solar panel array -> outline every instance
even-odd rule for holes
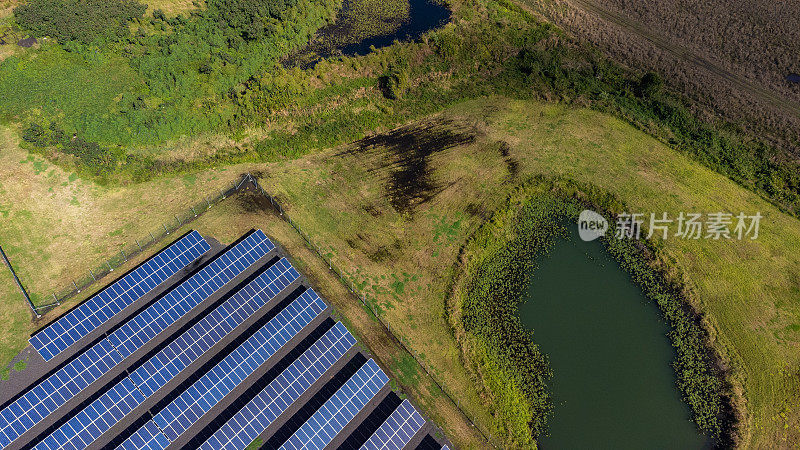
[[[25,432],[75,396],[81,391],[113,367],[123,360],[110,343],[104,339],[86,351],[13,402],[0,412],[0,447],[5,447]]]
[[[323,450],[334,438],[377,393],[384,386],[388,383],[389,379],[371,358],[340,388],[282,445],[281,450],[301,450],[308,449]]]
[[[119,377],[113,386],[93,391],[91,402],[61,418],[60,427],[36,443],[36,449],[84,448],[99,445],[98,440],[126,418],[145,420],[137,430],[116,437],[124,442],[117,448],[163,450],[174,443],[203,418],[214,419],[209,438],[200,447],[206,450],[244,448],[279,421],[292,419],[298,423],[282,433],[283,449],[324,449],[371,403],[388,383],[388,378],[373,360],[358,359],[342,361],[357,342],[340,321],[309,332],[328,305],[311,289],[287,300],[280,311],[269,313],[224,350],[191,376],[191,385],[181,384],[162,401],[165,386],[210,352],[213,348],[284,292],[301,276],[283,257],[173,337],[143,362],[138,362]],[[259,229],[145,308],[0,411],[0,448],[9,444],[147,344],[205,300],[222,289],[275,247]],[[150,290],[209,250],[206,242],[194,231],[96,296],[92,318],[69,315],[83,325],[67,322],[37,340],[46,353],[49,345],[60,352]],[[426,422],[406,399],[382,422],[369,422],[362,449],[400,449],[409,443]],[[245,397],[220,411],[224,399],[254,378],[257,371],[306,332],[317,340],[304,339],[301,350],[290,351],[258,388],[249,388]],[[298,417],[287,414],[313,386],[321,386],[337,364],[346,364],[335,385],[321,389]],[[161,401],[147,416],[141,417],[146,399],[153,403]]]
[[[326,308],[325,303],[311,290],[307,290],[304,294],[294,301],[249,338],[155,416],[153,420],[170,440],[174,441],[185,431],[265,362]]]
[[[117,423],[128,413],[156,391],[165,385],[220,340],[288,286],[299,275],[286,260],[281,259],[191,327],[121,381],[117,385],[74,416],[36,447],[40,449],[57,449],[73,445],[79,448],[93,442]],[[120,392],[130,392],[126,402],[129,408],[112,408],[119,403]]]
[[[369,438],[360,449],[365,450],[401,450],[424,425],[425,421],[408,400],[404,400]]]
[[[179,286],[138,314],[111,334],[108,338],[125,359],[204,300],[219,290],[226,284],[274,248],[274,244],[259,230],[250,235]]]
[[[99,327],[104,322],[120,311],[151,291],[170,277],[196,260],[211,248],[198,232],[193,231],[171,245],[143,264],[31,337],[29,342],[47,362],[70,346]]]
[[[219,306],[186,332],[182,334],[156,355],[132,372],[130,376],[146,396],[151,395],[239,325],[274,298],[299,277],[299,273],[292,267],[286,259],[281,259]]]
[[[136,433],[123,444],[124,448],[132,450],[164,450],[170,443],[164,434],[158,428],[155,423],[151,421],[147,421],[143,427],[139,429]]]
[[[107,372],[170,325],[178,320],[201,301],[218,291],[228,282],[274,248],[274,244],[259,230],[250,235],[160,299],[137,314],[107,338],[101,340],[6,407],[0,413],[0,446],[5,447]]]
[[[316,381],[342,357],[356,342],[354,338],[339,321],[296,360],[223,425],[200,448],[204,450],[214,450],[232,448],[244,448],[263,432]]]
[[[81,411],[36,446],[37,450],[46,449],[51,450],[67,448],[86,448],[102,434],[145,400],[144,396],[130,379],[125,377],[109,391]]]

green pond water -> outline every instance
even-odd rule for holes
[[[619,449],[687,449],[708,447],[708,442],[691,421],[688,407],[682,402],[675,383],[675,373],[671,366],[675,354],[667,337],[668,327],[656,307],[598,242],[585,242],[580,239],[575,226],[569,226],[572,235],[558,241],[552,251],[539,259],[520,310],[521,321],[534,332],[534,340],[550,359],[553,376],[550,387],[553,394],[554,412],[549,424],[549,436],[540,438],[540,446],[545,449],[610,448]]]

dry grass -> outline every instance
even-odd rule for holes
[[[21,3],[19,0],[0,0],[0,20],[11,16],[13,12],[13,9]]]
[[[78,279],[135,240],[145,238],[151,230],[156,231],[162,223],[175,220],[174,215],[235,178],[239,173],[220,171],[160,180],[138,185],[108,188],[86,182],[19,147],[18,133],[8,128],[0,128],[0,236],[0,242],[36,304],[45,304],[53,292],[70,286],[73,279]],[[18,308],[22,299],[12,281],[7,296],[3,296],[3,314],[9,315],[9,319],[0,321],[0,333],[5,341],[0,354],[3,365],[24,346],[28,334],[35,329],[25,308]],[[76,301],[71,301],[63,307],[71,307]]]
[[[592,112],[526,102],[491,101],[466,104],[445,114],[465,123],[478,123],[483,134],[476,143],[437,154],[429,159],[436,193],[430,200],[403,214],[394,209],[386,195],[395,165],[382,169],[387,154],[337,156],[332,152],[273,167],[264,183],[284,198],[293,216],[383,312],[383,316],[398,329],[451,389],[459,393],[470,414],[486,414],[454,347],[454,341],[441,314],[447,298],[451,267],[464,240],[504,196],[511,184],[510,162],[516,162],[521,177],[532,174],[560,175],[595,184],[617,195],[638,212],[667,211],[674,217],[679,211],[763,213],[762,236],[756,241],[669,241],[666,248],[697,293],[697,307],[704,313],[716,343],[732,368],[732,381],[743,396],[737,400],[744,411],[744,442],[760,447],[769,443],[798,444],[798,412],[791,409],[799,399],[798,366],[800,362],[800,306],[796,301],[800,287],[800,224],[752,194],[615,119]],[[498,149],[500,140],[511,144],[510,158],[503,158]]]
[[[194,9],[198,9],[198,6],[194,6],[196,2],[202,9],[205,5],[205,0],[139,0],[143,3],[147,5],[147,14],[152,14],[152,11],[156,9],[161,9],[167,17],[174,17],[178,15],[185,14]]]

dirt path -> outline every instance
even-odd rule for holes
[[[721,66],[690,50],[675,44],[668,38],[653,32],[643,25],[627,17],[620,13],[606,8],[597,4],[592,0],[565,0],[577,8],[596,16],[646,40],[656,47],[667,52],[677,58],[695,66],[700,67],[713,74],[727,81],[738,90],[749,94],[754,98],[800,118],[800,104],[792,100],[788,99],[761,85],[753,82],[742,76],[729,71]]]

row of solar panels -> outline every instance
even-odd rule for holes
[[[260,230],[235,245],[202,269],[172,289],[162,297],[130,318],[119,327],[43,380],[0,411],[0,446],[5,447],[75,397],[85,388],[107,373],[165,329],[179,320],[202,301],[221,290],[223,286],[239,275],[275,247]],[[55,328],[59,321],[47,328]],[[172,246],[180,244],[182,240]]]
[[[210,249],[209,245],[195,230],[188,234],[146,262],[41,331],[31,337],[30,343],[42,356],[47,361],[61,353],[73,344],[96,329],[103,323],[126,307],[153,290],[167,279],[196,260]]]
[[[129,370],[114,385],[94,394],[91,402],[71,412],[48,431],[48,435],[34,439],[37,448],[86,448],[115,426],[206,353],[267,304],[281,295],[299,275],[286,259],[280,259],[187,329],[175,336],[159,351]],[[129,319],[120,327],[18,398],[0,412],[0,444],[5,447],[136,351],[206,298],[222,289],[225,285],[275,247],[262,233],[258,230],[149,306]],[[281,349],[285,347],[326,310],[327,306],[312,289],[308,289],[288,303],[253,331],[211,367],[194,373],[192,384],[169,393],[168,404],[149,409],[150,418],[135,430],[128,430],[118,448],[165,448],[193,427],[203,426],[201,419],[240,386]],[[279,418],[316,382],[320,380],[355,345],[355,340],[340,323],[336,323],[265,383],[266,377],[259,378],[263,385],[259,392],[254,392],[209,433],[207,425],[203,440],[193,437],[194,446],[208,449],[244,448]],[[364,364],[281,444],[282,448],[324,448],[389,381],[386,376],[371,359]],[[366,448],[402,448],[426,423],[409,402],[403,402],[363,443]],[[207,243],[194,232],[166,250],[182,243],[184,249]]]

